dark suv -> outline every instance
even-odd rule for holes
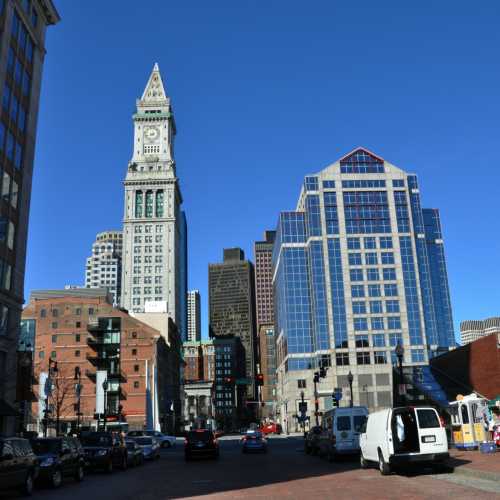
[[[127,449],[124,442],[118,434],[107,432],[89,432],[87,433],[82,433],[80,440],[84,449],[85,455],[85,466],[92,469],[103,469],[107,472],[111,473],[116,466],[124,470],[127,468]]]
[[[19,489],[26,495],[31,495],[33,488],[34,481],[37,477],[39,468],[38,465],[38,460],[32,449],[28,440],[19,438],[0,438],[0,491]]]
[[[304,443],[305,449],[305,453],[314,455],[319,452],[319,441],[321,433],[321,427],[315,426],[310,429],[306,435]]]
[[[201,456],[207,456],[215,459],[219,457],[219,446],[214,433],[210,430],[202,429],[188,431],[185,441],[185,459],[187,461],[194,457]]]
[[[76,438],[68,437],[55,437],[53,438],[35,439],[31,441],[32,448],[39,460],[40,466],[39,480],[48,482],[55,488],[59,487],[65,477],[73,477],[78,481],[82,481],[84,477],[84,452],[79,442]]]

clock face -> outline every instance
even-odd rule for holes
[[[159,132],[157,128],[155,127],[151,127],[147,129],[146,128],[145,134],[146,138],[150,141],[152,141],[156,140],[159,136]]]

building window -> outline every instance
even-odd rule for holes
[[[348,366],[349,364],[349,354],[347,353],[336,353],[336,362],[337,366]]]
[[[80,350],[75,350],[75,357],[80,357]]]
[[[374,354],[374,358],[375,364],[387,364],[387,353],[384,351],[375,351]]]
[[[378,281],[380,278],[379,272],[378,268],[371,268],[367,269],[367,280],[370,281]]]
[[[135,338],[133,339],[137,338],[137,332],[132,332],[132,338]]]
[[[57,343],[57,335],[52,335],[51,341],[53,342],[51,343]]]
[[[383,252],[381,255],[381,260],[382,264],[394,264],[394,254],[391,252]]]
[[[370,312],[373,314],[381,313],[383,312],[382,307],[382,302],[379,300],[375,300],[377,301],[370,301]]]
[[[44,351],[40,351],[39,354],[39,358],[42,359],[45,357],[45,353]]]
[[[358,352],[356,353],[357,363],[359,365],[367,365],[371,364],[370,355],[370,353],[368,352]]]
[[[52,351],[50,357],[53,359],[55,359],[57,355],[56,351]]]
[[[80,328],[81,326],[81,322],[77,321],[75,324],[76,329],[77,328]]]
[[[353,281],[363,281],[364,277],[363,276],[363,270],[361,269],[351,269],[350,272],[350,280]]]
[[[354,318],[354,322],[353,320],[354,326],[354,330],[357,331],[363,331],[368,330],[368,326],[367,319],[365,318]]]
[[[401,329],[401,322],[400,317],[389,317],[388,319],[387,317],[388,325],[388,329],[391,330],[397,330]]]
[[[305,389],[306,387],[306,380],[304,379],[298,379],[297,381],[297,385],[299,389]]]
[[[356,348],[365,348],[369,347],[369,340],[368,335],[357,335],[355,338],[355,342]]]
[[[57,329],[58,327],[58,323],[56,322],[52,322],[51,326],[53,330],[54,329]]]
[[[376,247],[376,238],[374,237],[365,237],[364,240],[364,248],[367,249],[375,249]]]
[[[151,191],[147,191],[146,194],[146,218],[152,218],[153,216],[153,192]]]
[[[156,194],[156,217],[163,217],[164,213],[164,194],[163,190],[159,190]]]
[[[81,308],[76,308],[75,311],[75,315],[80,316],[82,311]]]
[[[45,309],[41,309],[40,313],[40,317],[43,318],[47,317],[46,316],[46,311]]]
[[[399,313],[400,311],[399,301],[397,300],[387,300],[386,303],[386,312],[389,313]]]
[[[372,317],[371,320],[371,329],[374,330],[384,330],[384,321],[383,317]]]
[[[136,191],[135,196],[135,217],[138,218],[142,217],[143,213],[143,192],[141,191]],[[141,232],[141,228],[137,226],[136,226],[135,230],[136,234]]]
[[[132,355],[135,356],[137,355],[137,349],[133,348],[135,349],[132,349]]]
[[[362,285],[352,285],[351,288],[351,296],[354,298],[360,298],[365,296],[364,290],[364,286]]]
[[[360,249],[361,247],[359,238],[357,238],[351,237],[347,239],[348,249]]]
[[[94,315],[94,308],[89,308],[88,310],[88,314],[90,315]]]
[[[354,253],[349,253],[348,259],[349,261],[349,265],[353,266],[358,265],[362,265],[362,262],[361,253],[356,252]]]
[[[378,264],[378,260],[377,253],[373,252],[367,252],[365,255],[365,261],[366,265],[376,265]]]
[[[380,248],[383,249],[388,249],[393,248],[393,246],[392,237],[380,237]]]
[[[376,347],[385,347],[385,338],[384,334],[373,334],[372,337],[373,346]]]
[[[52,316],[54,317],[58,317],[58,309],[53,309],[52,312]]]
[[[134,388],[137,389],[141,386],[140,385],[139,381],[134,381]]]
[[[81,340],[81,336],[80,334],[76,334],[75,336],[75,340],[76,342],[80,342]]]
[[[134,366],[134,372],[139,372],[139,366],[140,365],[136,364]]]
[[[397,284],[385,284],[384,287],[384,293],[386,297],[393,296],[398,296],[398,291]]]
[[[393,268],[384,268],[383,271],[383,279],[387,281],[395,281],[396,279],[396,270]]]
[[[380,285],[368,285],[368,293],[370,297],[380,297],[381,295]]]
[[[362,302],[356,301],[352,303],[353,310],[353,314],[365,314],[366,312],[366,307],[365,302]]]
[[[411,358],[412,362],[423,362],[425,361],[424,357],[424,353],[423,349],[412,349],[411,352]]]

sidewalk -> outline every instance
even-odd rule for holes
[[[454,467],[454,473],[466,476],[492,480],[500,482],[500,451],[494,454],[483,454],[478,451],[461,451],[453,448],[449,450],[450,454],[449,465]]]

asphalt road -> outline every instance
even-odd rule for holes
[[[221,439],[221,455],[219,460],[184,461],[182,440],[172,449],[163,451],[161,459],[124,472],[116,470],[113,474],[97,473],[88,474],[81,485],[69,479],[58,489],[42,488],[34,493],[33,499],[48,500],[160,500],[174,498],[232,499],[247,498],[283,498],[307,500],[316,499],[431,499],[442,500],[500,499],[500,485],[487,481],[465,479],[455,474],[434,475],[429,471],[382,477],[376,469],[360,470],[357,461],[345,461],[330,463],[317,457],[305,455],[302,449],[303,443],[300,437],[278,437],[269,439],[269,452],[264,455],[242,455],[238,438],[227,437]],[[0,495],[1,500],[12,497]]]

